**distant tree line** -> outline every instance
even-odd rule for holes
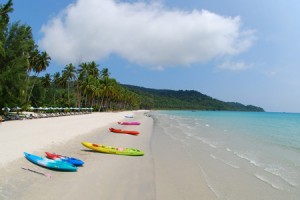
[[[213,98],[203,94],[197,91],[191,90],[177,90],[179,91],[171,90],[166,90],[152,89],[135,86],[129,85],[122,85],[125,87],[135,93],[139,96],[141,102],[140,107],[146,109],[152,109],[169,110],[167,109],[176,110],[204,110],[227,111],[245,111],[264,112],[264,109],[256,106],[250,105],[244,105],[240,103],[228,102],[224,102]]]

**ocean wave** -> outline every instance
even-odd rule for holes
[[[269,167],[264,169],[265,171],[274,175],[281,178],[284,181],[289,185],[293,187],[297,187],[299,185],[294,182],[290,180],[278,171],[280,171],[280,169],[273,167]]]
[[[244,154],[239,152],[233,151],[234,154],[238,157],[246,160],[251,164],[257,167],[262,167],[263,165],[254,159],[249,157],[248,155],[244,153]]]
[[[211,157],[216,160],[218,160],[229,166],[233,168],[237,169],[241,168],[239,166],[234,164],[229,161],[227,161],[216,156],[212,154],[210,154],[210,158]]]
[[[200,164],[198,165],[204,177],[206,183],[208,187],[213,193],[217,198],[222,198],[223,196],[213,185],[210,180],[208,175],[207,175],[203,169]]]
[[[184,131],[183,134],[187,137],[194,137],[195,133],[196,132]]]
[[[254,174],[256,178],[257,178],[262,181],[268,184],[275,189],[280,190],[280,191],[284,189],[282,188],[276,184],[274,183],[270,180],[263,176],[258,174]]]
[[[205,144],[206,144],[213,148],[217,148],[218,147],[214,144],[208,141],[207,141],[204,139],[198,136],[193,137],[198,140],[199,140]]]

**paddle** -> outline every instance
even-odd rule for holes
[[[27,168],[22,167],[22,169],[30,171],[38,174],[43,175],[49,178],[51,178],[51,174],[47,173],[40,172]]]

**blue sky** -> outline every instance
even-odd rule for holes
[[[109,68],[111,75],[121,83],[159,89],[190,90],[196,90],[219,100],[256,105],[262,107],[267,111],[284,112],[300,112],[300,64],[300,44],[299,40],[300,32],[299,13],[297,9],[300,5],[296,0],[283,1],[275,0],[238,0],[200,0],[158,0],[154,1],[117,0],[13,0],[15,9],[11,16],[13,22],[18,20],[32,27],[34,36],[41,50],[46,50],[52,58],[51,64],[47,71],[51,73],[62,70],[67,63],[77,64],[83,61],[96,61],[100,66]],[[0,0],[1,4],[7,1]]]

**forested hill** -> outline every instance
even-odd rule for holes
[[[197,91],[191,90],[180,90],[176,91],[174,90],[156,89],[152,89],[135,86],[129,85],[125,85],[121,85],[125,87],[135,93],[140,97],[141,102],[140,107],[144,109],[172,109],[195,110],[209,110],[222,111],[220,110],[229,111],[247,111],[264,112],[264,109],[256,106],[250,105],[244,105],[240,103],[230,102],[224,102],[213,98],[203,94]]]

